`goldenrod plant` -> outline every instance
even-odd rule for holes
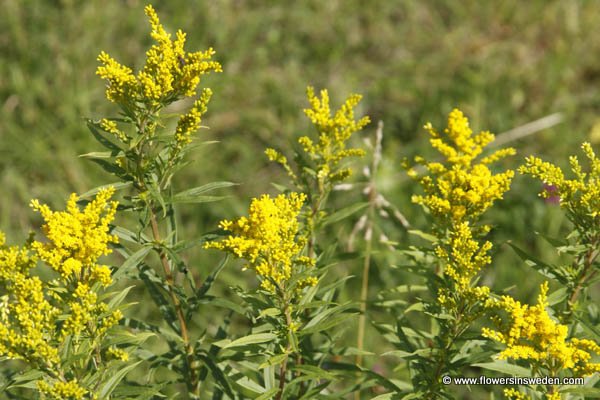
[[[43,221],[24,243],[16,246],[0,231],[0,399],[95,400],[191,399],[196,400],[479,399],[581,400],[600,396],[600,315],[593,286],[598,283],[600,232],[600,162],[590,142],[581,145],[589,168],[572,155],[569,172],[536,156],[528,156],[515,178],[513,147],[493,149],[495,136],[488,131],[474,132],[466,115],[458,109],[450,110],[444,130],[425,124],[431,150],[402,163],[416,189],[402,192],[408,205],[393,204],[384,184],[396,160],[383,150],[383,122],[371,131],[363,108],[377,115],[371,103],[352,93],[333,108],[329,90],[308,87],[306,115],[311,132],[302,132],[288,149],[266,148],[262,164],[277,166],[259,178],[282,169],[286,181],[275,183],[240,201],[223,197],[219,191],[236,185],[228,181],[206,182],[201,167],[189,172],[187,183],[178,173],[191,162],[193,151],[214,142],[202,139],[200,132],[213,94],[204,77],[223,70],[214,50],[188,51],[184,31],[167,32],[152,5],[145,6],[152,42],[139,69],[121,63],[103,50],[98,57],[97,75],[105,84],[105,98],[116,114],[86,121],[102,150],[83,154],[113,177],[106,184],[67,198],[65,209],[57,212],[47,199],[31,201],[31,210]],[[503,212],[494,206],[509,197],[512,180],[534,178],[542,188],[541,197],[557,203],[556,212],[564,212],[570,233],[558,238],[538,232],[556,251],[546,263],[515,240],[502,247],[497,239],[504,226],[493,219]],[[525,262],[512,265],[533,289],[528,299],[519,282],[507,282],[497,256],[514,252]],[[194,232],[183,213],[208,202],[216,221],[194,221]],[[576,384],[550,381],[546,378],[577,379]],[[411,201],[418,211],[405,218]],[[366,155],[361,177],[357,163]],[[487,378],[511,378],[501,384]]]

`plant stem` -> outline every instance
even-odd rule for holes
[[[171,300],[177,316],[180,328],[180,332],[184,347],[186,364],[189,378],[186,383],[189,391],[195,398],[199,398],[199,392],[198,377],[194,368],[192,368],[193,361],[193,347],[189,340],[187,324],[180,301],[173,288],[175,284],[173,276],[166,253],[160,249],[159,255],[165,276]],[[160,243],[161,238],[156,217],[154,210],[150,209],[150,219],[154,242]]]
[[[286,350],[286,356],[282,362],[280,368],[280,373],[279,390],[274,400],[281,400],[286,382],[286,373],[287,369],[288,355],[291,349],[291,344],[288,340],[288,344]],[[288,336],[289,334],[289,330],[291,326],[292,322],[291,313],[289,305],[289,301],[288,303],[286,299],[284,307],[284,312],[286,319],[286,323],[288,330]]]

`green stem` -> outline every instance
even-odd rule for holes
[[[170,265],[166,253],[161,250],[159,254],[168,288],[169,295],[177,316],[179,324],[181,337],[183,342],[185,357],[186,369],[189,375],[186,383],[190,394],[195,398],[199,398],[199,393],[198,376],[195,370],[192,366],[194,361],[193,354],[193,346],[190,342],[188,332],[187,324],[181,303],[174,290],[175,283]],[[150,209],[150,219],[154,242],[160,243],[161,238],[156,217],[154,210]]]
[[[287,365],[289,357],[288,355],[291,350],[291,344],[288,338],[288,343],[286,349],[286,355],[280,366],[280,373],[279,390],[274,400],[281,400],[286,383],[286,379]],[[284,314],[286,318],[286,324],[288,331],[288,336],[291,328],[292,322],[290,306],[288,301],[284,299]]]

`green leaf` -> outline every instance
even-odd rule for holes
[[[321,220],[320,226],[321,228],[334,223],[342,220],[363,209],[367,207],[370,203],[362,202],[360,203],[356,203],[337,211],[332,214],[327,216]]]
[[[128,382],[128,384],[121,387],[116,388],[113,394],[115,398],[122,398],[140,400],[149,400],[159,398],[164,398],[167,396],[159,392],[168,384],[164,383],[153,385],[140,385],[132,382]]]
[[[122,152],[117,153],[113,151],[105,151],[103,152],[91,152],[79,155],[80,158],[101,159],[106,159],[114,157],[118,155],[119,153],[122,154]]]
[[[139,277],[144,283],[152,299],[158,307],[164,319],[175,332],[179,333],[179,327],[177,322],[177,318],[169,301],[166,296],[168,289],[163,281],[156,274],[156,272],[147,266],[143,265],[140,271]]]
[[[116,176],[120,177],[124,175],[125,174],[125,170],[116,164],[105,160],[103,159],[91,159],[89,160],[97,164],[103,169],[107,172]]]
[[[210,289],[212,285],[217,278],[220,273],[226,265],[230,255],[226,255],[215,269],[206,279],[196,293],[196,296],[199,298],[203,297]]]
[[[256,334],[253,334],[231,341],[227,339],[212,344],[223,349],[230,349],[232,348],[246,346],[254,344],[258,344],[272,341],[276,339],[278,335],[271,333],[260,333]]]
[[[203,351],[199,352],[196,352],[197,357],[201,359],[210,370],[213,377],[219,386],[231,399],[235,399],[236,397],[234,394],[231,384],[227,377],[221,369],[214,360],[212,355]]]
[[[98,127],[98,123],[90,119],[86,119],[87,125],[90,131],[96,140],[103,146],[108,149],[112,151],[119,152],[125,149],[120,146],[120,145],[114,142],[106,137],[99,131]]]
[[[127,181],[129,182],[117,182],[100,186],[99,186],[88,191],[80,195],[81,198],[87,198],[96,195],[100,190],[112,187],[117,191],[131,186],[133,182]]]
[[[116,282],[122,275],[128,273],[131,269],[135,269],[142,262],[146,256],[153,248],[149,246],[144,246],[128,257],[125,261],[121,266],[117,268],[116,272],[113,274],[113,278]]]
[[[344,219],[357,212],[367,207],[370,204],[366,202],[359,202],[347,207],[337,211],[332,214],[327,216],[321,220],[320,226],[323,227],[339,221]]]
[[[528,265],[537,270],[539,273],[548,278],[553,279],[558,281],[564,285],[568,285],[568,280],[561,274],[559,273],[558,268],[552,265],[546,263],[532,256],[512,243],[508,242],[508,243],[522,260]]]
[[[314,325],[309,328],[305,328],[300,331],[299,334],[301,336],[307,335],[319,332],[325,331],[333,327],[342,323],[354,315],[349,313],[343,313],[345,314],[337,315],[332,317],[328,317],[324,320],[315,325]]]
[[[272,399],[273,396],[276,395],[279,389],[280,388],[275,387],[270,389],[261,395],[256,398],[255,400],[267,400]]]
[[[134,286],[130,286],[120,290],[121,291],[111,293],[111,299],[108,304],[109,311],[110,310],[112,310],[119,306],[122,302],[129,292]]]
[[[116,388],[120,382],[124,379],[126,375],[141,363],[143,361],[139,361],[132,364],[126,365],[115,373],[111,374],[108,380],[101,388],[99,392],[99,398],[102,399],[108,398],[108,397]]]
[[[127,229],[120,226],[116,226],[112,229],[112,233],[116,235],[121,239],[131,243],[141,244],[137,234]],[[153,241],[143,233],[141,233],[140,236],[142,240],[146,243]]]
[[[194,188],[186,190],[176,194],[172,198],[172,203],[201,203],[206,202],[217,201],[222,199],[227,196],[206,196],[201,194],[205,193],[210,192],[217,189],[237,185],[237,184],[230,182],[215,182],[207,184]]]
[[[379,395],[371,399],[372,400],[389,400],[393,399],[394,394],[392,393],[388,393],[380,395]]]
[[[266,361],[259,365],[258,369],[268,368],[267,367],[281,364],[288,356],[288,354],[280,354],[269,357]]]
[[[504,361],[497,360],[492,362],[484,363],[479,363],[473,364],[473,366],[482,368],[488,370],[499,372],[503,373],[507,375],[521,377],[531,377],[531,370],[514,364],[510,364]]]
[[[600,389],[598,388],[582,387],[569,387],[569,388],[561,390],[560,389],[560,393],[566,393],[583,395],[585,399],[594,398],[600,398]]]
[[[424,232],[419,230],[408,230],[408,233],[419,237],[427,241],[433,243],[437,243],[439,239],[435,236]]]

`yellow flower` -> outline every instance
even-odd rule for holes
[[[318,143],[307,136],[300,137],[298,142],[308,157],[313,163],[312,167],[315,171],[318,183],[321,188],[325,185],[345,180],[351,174],[351,170],[340,166],[341,162],[348,157],[364,156],[364,150],[357,148],[348,148],[348,142],[352,134],[360,130],[370,122],[369,117],[365,117],[355,120],[354,109],[360,101],[362,96],[355,94],[349,96],[341,107],[333,115],[330,108],[328,91],[323,89],[320,93],[320,98],[316,96],[312,87],[307,87],[307,95],[311,108],[303,110],[314,126],[319,134]],[[277,162],[283,166],[288,174],[295,182],[299,179],[288,164],[287,158],[275,150],[270,148],[265,151],[269,160]]]
[[[478,238],[484,236],[489,230],[489,226],[476,224],[483,213],[508,190],[514,173],[511,169],[494,175],[488,165],[516,152],[511,148],[499,150],[486,157],[480,157],[485,147],[494,139],[494,135],[486,131],[474,134],[469,125],[469,121],[460,110],[454,109],[448,116],[447,126],[442,133],[438,133],[429,122],[424,126],[431,136],[429,144],[443,156],[443,161],[428,161],[422,156],[415,157],[415,162],[424,166],[428,173],[420,179],[415,169],[407,165],[409,176],[418,180],[424,190],[425,195],[413,195],[412,201],[425,207],[433,217],[435,232],[439,240],[435,250],[437,257],[444,262],[444,274],[451,279],[451,284],[438,291],[438,301],[446,310],[458,311],[459,303],[466,307],[488,300],[490,289],[486,286],[476,286],[477,275],[483,267],[491,263],[490,251],[493,245],[487,241],[480,242]]]
[[[45,221],[43,228],[49,241],[43,243],[36,240],[21,247],[0,245],[0,334],[0,355],[12,359],[23,359],[33,366],[52,369],[60,362],[59,350],[68,335],[79,335],[85,332],[87,336],[99,337],[122,316],[116,311],[106,317],[108,305],[98,300],[98,284],[107,286],[112,282],[109,267],[96,264],[98,257],[109,252],[108,244],[116,241],[116,237],[108,233],[116,208],[116,202],[108,202],[114,189],[103,189],[81,212],[76,204],[77,196],[73,194],[68,202],[66,211],[56,212],[34,200],[32,206],[41,213]],[[45,281],[31,273],[39,258],[60,274],[60,279]]]
[[[226,220],[220,222],[221,228],[233,233],[221,241],[208,243],[204,247],[224,250],[248,261],[247,268],[254,269],[261,279],[263,288],[272,292],[291,278],[294,266],[305,265],[312,266],[315,260],[300,255],[305,243],[304,239],[298,237],[299,228],[298,215],[306,198],[304,194],[292,193],[288,196],[280,195],[273,199],[267,195],[252,200],[248,213],[248,218],[244,216],[232,221]],[[315,285],[317,280],[308,278],[303,285]]]
[[[186,34],[180,30],[176,33],[175,41],[171,40],[171,35],[165,31],[153,7],[149,5],[144,9],[151,26],[151,36],[156,42],[146,53],[146,61],[144,67],[136,76],[131,69],[118,63],[103,51],[97,59],[103,64],[97,70],[97,74],[108,82],[106,96],[110,101],[125,104],[133,104],[141,102],[154,106],[166,101],[171,101],[183,96],[189,97],[195,95],[201,76],[212,71],[217,72],[222,71],[220,64],[211,58],[215,53],[212,48],[202,52],[187,53],[184,49]]]
[[[200,127],[202,115],[206,113],[208,103],[212,94],[211,90],[207,88],[203,90],[202,94],[199,100],[196,101],[191,109],[187,113],[180,116],[175,133],[176,149],[180,149],[191,142],[191,134],[198,130]]]
[[[53,400],[82,400],[87,393],[87,390],[78,385],[77,378],[66,382],[60,381],[56,381],[51,385],[44,381],[38,381],[37,384],[39,391]]]
[[[510,389],[504,389],[504,391],[503,392],[507,399],[516,400],[531,400],[531,397],[524,394],[513,388],[508,388]]]
[[[60,311],[51,304],[46,297],[44,284],[39,277],[30,275],[31,269],[35,267],[37,258],[30,255],[29,248],[13,246],[9,248],[0,247],[0,287],[3,294],[0,298],[0,356],[4,356],[10,359],[23,359],[35,365],[43,365],[47,366],[59,363],[58,350],[49,343],[56,331],[55,322]]]
[[[552,188],[552,190],[545,190],[541,195],[546,198],[558,195],[560,199],[560,204],[562,208],[566,209],[571,217],[575,216],[572,220],[579,229],[587,230],[591,226],[598,226],[600,211],[600,161],[589,143],[583,143],[582,148],[590,165],[590,172],[584,172],[576,156],[570,157],[571,169],[576,179],[566,179],[562,170],[553,164],[532,156],[526,158],[526,164],[519,168],[520,173],[530,175],[541,180]]]
[[[494,175],[488,165],[506,156],[516,154],[513,148],[502,149],[476,162],[486,145],[493,141],[494,135],[486,131],[474,135],[469,126],[469,121],[460,110],[454,109],[449,115],[447,128],[440,135],[429,122],[424,128],[431,134],[430,144],[444,157],[445,162],[428,162],[422,157],[416,157],[415,162],[423,165],[430,173],[419,180],[426,194],[413,196],[413,202],[420,204],[429,209],[432,215],[442,226],[467,221],[473,222],[491,206],[495,200],[501,199],[509,187],[514,173],[511,169]],[[414,169],[409,175],[416,176]]]
[[[494,306],[507,312],[509,317],[509,323],[496,331],[484,327],[482,331],[483,336],[504,344],[508,347],[497,356],[501,359],[528,360],[534,365],[550,370],[558,368],[562,370],[571,369],[576,376],[589,375],[600,370],[600,364],[590,362],[591,358],[590,352],[600,354],[600,347],[595,342],[585,339],[574,339],[568,340],[568,327],[555,322],[546,311],[547,303],[548,282],[544,282],[541,287],[538,302],[535,306],[524,305],[509,296],[504,296],[495,302]]]
[[[72,194],[67,204],[67,210],[58,212],[51,211],[47,205],[41,205],[36,199],[31,202],[32,208],[40,213],[45,221],[43,230],[49,242],[44,243],[35,241],[32,245],[38,256],[55,270],[60,273],[63,279],[68,280],[96,279],[106,286],[111,283],[107,278],[108,268],[95,265],[100,256],[109,254],[111,251],[107,244],[118,242],[118,237],[109,233],[109,225],[112,221],[116,212],[117,202],[108,202],[114,192],[113,188],[100,190],[96,198],[85,207],[83,213],[77,206],[78,195]]]

